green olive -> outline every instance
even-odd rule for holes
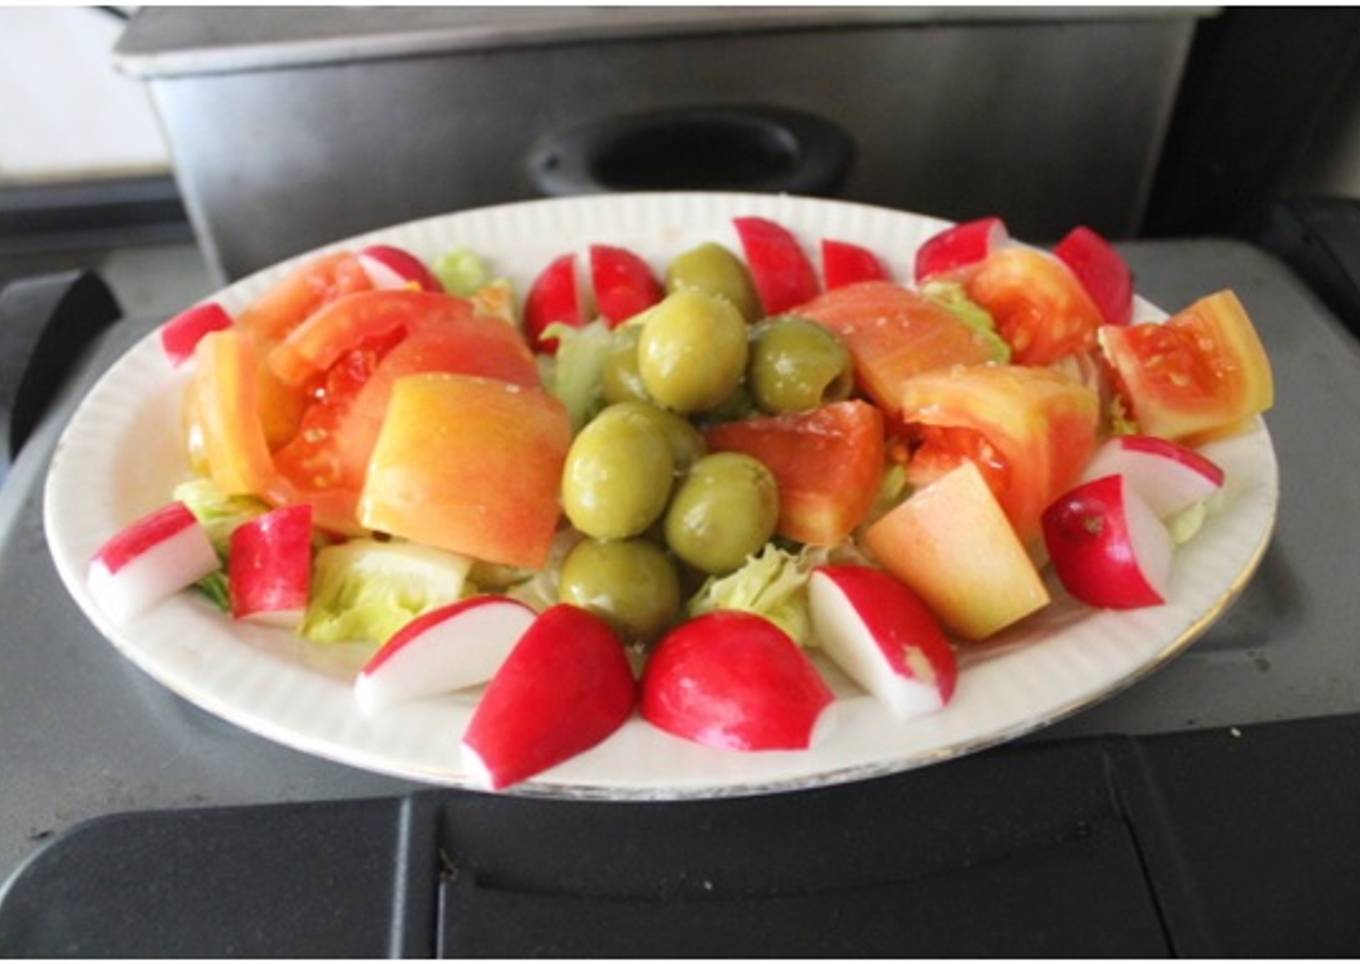
[[[638,369],[637,346],[641,333],[641,326],[626,326],[618,329],[613,334],[609,353],[606,359],[602,375],[603,394],[607,403],[612,404],[629,400],[648,401],[649,397]]]
[[[718,243],[705,243],[676,257],[669,266],[666,279],[666,291],[695,290],[723,298],[733,305],[747,321],[755,321],[763,315],[761,304],[746,267],[736,256]]]
[[[744,381],[720,406],[704,414],[704,421],[709,424],[714,424],[730,421],[737,421],[761,414],[759,409],[755,404]]]
[[[739,313],[728,302],[694,291],[681,291],[671,295],[649,311],[638,345],[638,368],[647,393],[660,405],[682,413],[699,412],[714,408],[724,402],[742,380],[748,357],[747,326]]]
[[[686,563],[709,574],[722,574],[738,569],[749,555],[757,552],[774,534],[779,512],[778,488],[774,476],[764,464],[749,456],[736,453],[720,453],[707,456],[696,463],[677,491],[666,514],[665,529],[668,546]]]
[[[794,316],[783,316],[763,323],[755,330],[748,371],[748,384],[756,402],[765,410],[772,413],[804,411],[848,397],[854,384],[849,354],[834,333],[811,321]]]
[[[593,611],[608,620],[626,640],[650,641],[661,635],[680,613],[680,591],[676,568],[664,551],[654,544],[642,539],[603,542],[588,539],[575,546],[563,563],[559,592],[560,601]]]
[[[633,412],[652,420],[662,432],[671,448],[675,474],[679,476],[685,474],[693,463],[706,454],[707,450],[705,441],[701,433],[683,417],[645,401],[624,401],[608,407],[605,412]]]
[[[600,539],[623,539],[642,533],[665,509],[674,480],[674,458],[666,435],[653,419],[636,412],[605,410],[581,430],[568,451],[562,479],[562,503],[568,519],[582,533]]]

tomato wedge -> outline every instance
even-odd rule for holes
[[[1027,541],[1038,533],[1040,516],[1050,501],[1073,484],[1094,451],[1100,408],[1094,392],[1064,376],[1046,369],[1017,366],[986,365],[924,374],[909,380],[902,391],[901,418],[916,425],[923,443],[913,457],[941,473],[967,460],[977,464],[1021,539]],[[918,483],[930,482],[918,468],[914,474]]]
[[[860,400],[829,404],[813,411],[721,424],[709,429],[705,437],[712,452],[737,451],[758,459],[772,471],[778,484],[780,500],[779,534],[807,544],[830,546],[843,542],[873,506],[884,468],[884,425],[880,410]]]
[[[1271,408],[1274,398],[1273,379],[1269,361],[1256,331],[1241,302],[1231,290],[1224,290],[1196,302],[1163,324],[1143,324],[1125,327],[1105,326],[1098,331],[1101,348],[1115,370],[1117,382],[1143,432],[1172,440],[1225,427]]]
[[[553,260],[535,280],[526,298],[524,311],[525,331],[535,352],[555,355],[559,342],[554,338],[543,338],[542,332],[553,323],[561,323],[573,327],[579,327],[586,323],[577,284],[574,254],[565,254]]]
[[[889,279],[886,271],[879,259],[868,249],[849,243],[827,239],[822,241],[822,252],[823,272],[826,288],[830,290],[863,281],[885,281]]]
[[[900,407],[902,387],[909,378],[926,371],[957,365],[974,365],[992,360],[992,345],[952,313],[918,293],[889,282],[862,282],[833,290],[796,308],[795,314],[815,321],[837,334],[851,353],[857,383],[885,412],[894,413]]]
[[[564,405],[545,393],[499,381],[471,376],[430,373],[407,376],[396,381],[381,432],[373,453],[360,505],[360,519],[371,527],[493,563],[538,568],[546,563],[560,514],[559,495],[562,471],[571,438],[570,420]]]
[[[402,289],[386,289],[358,293],[331,303],[315,313],[271,350],[268,361],[271,369],[286,385],[298,386],[314,376],[331,368],[343,355],[369,340],[405,335],[418,326],[465,319],[472,316],[472,306],[464,300],[445,294]]]
[[[1002,337],[1012,346],[1014,363],[1026,365],[1048,365],[1074,353],[1095,347],[1095,333],[1102,320],[1100,311],[1072,272],[1060,261],[1041,252],[1021,247],[1011,247],[992,253],[968,278],[965,285],[968,296],[991,314]]]
[[[1133,283],[1131,273],[1125,261],[1105,239],[1088,227],[1080,226],[1071,231],[1055,248],[1055,255],[1071,269],[1100,310],[1105,323],[1115,325],[1127,325],[1131,321],[1133,306]]]
[[[815,270],[796,239],[789,231],[773,221],[755,217],[741,217],[733,219],[766,316],[775,316],[815,297],[819,291]]]
[[[498,319],[473,316],[420,327],[387,352],[338,419],[333,439],[340,485],[361,489],[371,454],[379,434],[395,381],[408,375],[431,372],[485,376],[529,388],[539,388],[539,372],[531,352],[515,330]]]
[[[240,314],[238,322],[262,343],[271,343],[284,337],[320,307],[347,295],[370,289],[372,285],[359,259],[351,253],[343,251],[321,256],[305,263],[291,273]]]
[[[599,313],[609,321],[610,327],[615,327],[660,301],[664,295],[664,289],[644,260],[632,253],[621,248],[604,245],[591,245],[590,250],[592,283]]]
[[[190,451],[199,451],[212,479],[226,494],[260,494],[268,487],[275,473],[261,420],[257,363],[252,338],[244,331],[234,328],[210,333],[200,340],[195,350],[195,369],[186,406],[190,419]]]
[[[1004,221],[996,217],[987,217],[959,224],[943,231],[926,240],[917,251],[915,262],[915,277],[918,284],[930,277],[950,273],[983,261],[990,254],[1001,247],[1009,238]]]

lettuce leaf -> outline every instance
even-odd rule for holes
[[[300,632],[303,637],[319,643],[366,641],[382,644],[413,618],[461,599],[471,560],[462,556],[410,542],[358,539],[325,548],[317,554],[313,568],[311,596]]]
[[[210,479],[196,479],[179,485],[173,490],[172,498],[182,502],[203,526],[219,556],[225,560],[228,555],[232,532],[240,525],[269,511],[270,507],[261,500],[245,495],[227,495]]]
[[[197,581],[194,585],[216,608],[225,613],[230,613],[231,607],[228,575],[223,569],[218,569]]]
[[[488,284],[489,276],[484,263],[476,253],[466,248],[460,248],[445,253],[436,260],[433,266],[433,272],[448,293],[464,298],[470,298],[481,288]]]
[[[566,406],[571,417],[573,432],[578,431],[604,407],[603,372],[612,346],[612,333],[604,319],[599,319],[578,329],[558,322],[544,328],[543,337],[558,338],[559,346],[549,386],[549,391]]]
[[[771,544],[767,544],[759,555],[749,557],[744,565],[729,575],[709,578],[688,604],[688,616],[693,617],[719,610],[738,610],[758,614],[774,622],[801,646],[812,645],[811,623],[807,595],[807,583],[813,569],[829,561],[832,551],[826,548],[808,546],[795,553]]]
[[[1003,364],[1009,363],[1012,355],[1011,348],[999,335],[994,320],[989,312],[967,297],[963,284],[952,281],[929,281],[921,289],[924,296],[949,311],[976,333],[982,335],[991,349],[992,361]]]

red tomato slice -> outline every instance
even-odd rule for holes
[[[240,315],[239,323],[263,343],[271,343],[284,337],[320,307],[347,295],[370,289],[372,285],[359,259],[350,253],[342,251],[318,257],[297,268]]]
[[[915,277],[918,284],[931,276],[948,273],[981,262],[1008,240],[1008,232],[1003,221],[996,217],[987,217],[956,225],[935,235],[922,244],[917,252],[915,262]]]
[[[925,443],[912,459],[922,461],[915,474],[921,482],[927,469],[939,474],[941,469],[972,460],[979,467],[1021,539],[1027,541],[1038,533],[1040,516],[1047,505],[1075,482],[1094,450],[1100,409],[1095,393],[1064,376],[1045,369],[1016,366],[985,365],[924,374],[909,380],[903,388],[901,414],[906,423],[915,423]]]
[[[267,488],[275,473],[261,419],[257,362],[251,337],[243,330],[232,328],[208,334],[199,341],[195,353],[195,370],[186,407],[190,415],[190,450],[199,452],[214,482],[227,494],[260,494]]]
[[[895,413],[900,405],[902,387],[909,378],[925,371],[957,365],[981,364],[992,359],[992,349],[988,342],[947,310],[914,291],[889,282],[864,282],[833,290],[796,309],[796,314],[815,321],[839,335],[852,356],[857,383],[884,412]]]
[[[822,241],[823,274],[827,291],[862,281],[888,281],[888,274],[879,259],[867,249],[850,243],[826,239]]]
[[[445,294],[402,289],[388,289],[358,293],[332,303],[310,317],[272,350],[269,357],[270,368],[285,384],[296,386],[329,369],[346,353],[371,339],[405,335],[418,326],[471,317],[473,309],[467,301]]]
[[[783,227],[769,220],[753,217],[740,217],[733,220],[744,250],[766,317],[780,314],[815,297],[819,291],[816,273],[795,237]]]
[[[530,388],[539,388],[539,372],[532,354],[514,329],[496,318],[473,317],[429,325],[414,331],[384,356],[366,381],[353,396],[352,402],[342,411],[334,431],[334,449],[339,467],[340,484],[357,489],[362,487],[370,456],[380,432],[394,382],[404,376],[429,372],[478,375]]]
[[[585,322],[576,279],[574,254],[565,254],[553,260],[534,282],[526,299],[524,312],[525,330],[534,351],[546,354],[555,354],[559,342],[554,338],[543,339],[542,332],[554,322],[580,328]]]
[[[1131,321],[1133,306],[1133,283],[1131,273],[1125,261],[1105,239],[1089,228],[1081,226],[1072,230],[1055,248],[1055,255],[1070,268],[1100,310],[1106,324],[1127,325]]]
[[[705,437],[711,450],[741,452],[762,461],[775,476],[779,488],[780,512],[778,531],[786,537],[809,544],[831,546],[844,541],[872,507],[884,468],[884,425],[880,410],[860,400],[829,404],[815,411],[720,424],[708,430]]]
[[[660,301],[664,295],[664,289],[645,262],[638,256],[621,248],[603,245],[591,245],[590,252],[592,282],[599,313],[609,321],[610,327],[615,327]]]
[[[1270,409],[1274,401],[1273,380],[1269,360],[1249,317],[1235,293],[1225,290],[1200,300],[1162,324],[1143,324],[1125,327],[1105,326],[1098,331],[1101,347],[1115,371],[1117,382],[1143,432],[1173,440],[1221,428]]]
[[[1014,363],[1024,365],[1049,365],[1067,356],[1095,347],[1095,331],[1101,323],[1101,312],[1072,272],[1061,262],[1041,252],[1021,247],[1010,247],[993,253],[967,278],[966,289],[969,297],[992,314],[1000,334],[1012,346]]]
[[[428,373],[403,377],[395,383],[380,436],[374,449],[360,505],[360,519],[371,527],[493,563],[540,569],[547,561],[560,513],[559,497],[563,467],[571,438],[570,420],[564,405],[545,393],[490,379],[442,373]]]

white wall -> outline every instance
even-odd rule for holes
[[[168,154],[147,93],[140,82],[117,73],[109,55],[123,25],[115,17],[93,8],[0,8],[0,184],[74,180],[170,171]]]

